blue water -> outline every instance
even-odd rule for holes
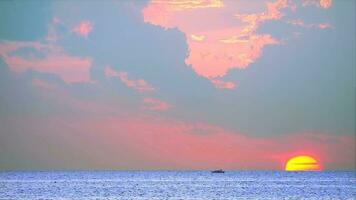
[[[28,200],[51,199],[62,200],[73,199],[77,200],[92,199],[175,199],[256,199],[334,199],[356,199],[356,181],[355,172],[334,172],[330,171],[320,172],[291,172],[269,171],[228,171],[223,174],[213,174],[208,171],[54,171],[56,172],[47,171],[43,172],[0,172],[0,200],[4,199],[9,200],[14,199],[19,200],[24,199]]]

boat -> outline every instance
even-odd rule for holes
[[[225,173],[225,171],[221,169],[217,169],[219,170],[214,170],[210,172],[212,173]]]

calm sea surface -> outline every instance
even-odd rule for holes
[[[333,172],[334,171],[320,172],[291,172],[269,171],[228,171],[223,174],[213,174],[208,171],[53,171],[44,171],[42,172],[0,172],[0,199],[10,200],[11,199],[41,200],[50,199],[62,200],[71,199],[81,200],[88,199],[96,199],[100,200],[105,199],[202,199],[206,200],[213,199],[328,199],[356,199],[356,179],[355,171]]]

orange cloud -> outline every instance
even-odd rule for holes
[[[56,46],[43,44],[39,42],[12,42],[4,41],[0,43],[0,56],[4,59],[5,63],[9,66],[12,71],[19,73],[25,72],[26,70],[31,69],[38,72],[55,74],[59,76],[61,79],[67,83],[86,82],[91,82],[90,77],[91,58],[83,58],[71,56],[65,53],[60,47]],[[12,53],[15,51],[24,48],[29,48],[41,52],[46,56],[40,58],[33,56],[13,55]]]
[[[154,98],[144,98],[143,101],[143,108],[148,110],[159,111],[163,111],[167,110],[171,107],[168,103],[158,99]]]
[[[89,21],[82,21],[79,25],[73,28],[72,31],[78,34],[79,35],[84,37],[87,38],[89,34],[90,34],[93,29],[93,26],[91,22]]]
[[[325,9],[330,8],[332,4],[332,0],[320,0],[320,2],[319,2],[321,7]]]
[[[116,77],[120,79],[127,87],[131,88],[140,92],[145,92],[154,91],[157,90],[143,79],[141,79],[133,80],[129,79],[128,74],[127,72],[120,72],[116,71],[109,67],[106,67],[104,70],[105,75],[108,77]]]

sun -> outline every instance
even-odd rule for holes
[[[285,170],[288,171],[317,171],[321,170],[321,166],[320,165],[316,159],[310,156],[302,155],[298,156],[296,156],[291,158],[286,162],[285,166]]]

